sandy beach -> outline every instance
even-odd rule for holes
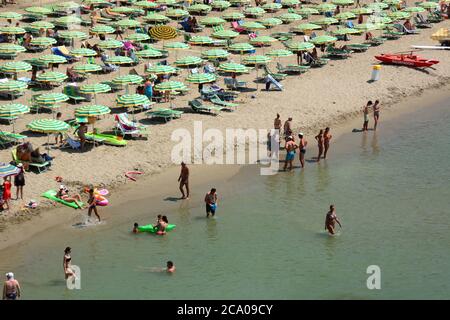
[[[259,84],[259,90],[239,93],[237,101],[240,105],[234,113],[222,113],[216,117],[188,112],[187,102],[198,96],[196,85],[191,85],[189,94],[175,99],[174,106],[186,111],[181,118],[164,124],[148,121],[143,113],[136,115],[139,122],[149,126],[150,134],[147,140],[130,140],[124,148],[103,145],[82,153],[51,148],[50,154],[55,157],[50,171],[41,174],[27,173],[24,191],[24,201],[12,201],[12,211],[0,214],[0,229],[2,233],[7,228],[13,230],[16,224],[32,218],[32,224],[47,225],[48,220],[63,222],[65,218],[49,215],[44,218],[35,218],[54,206],[50,202],[40,197],[41,193],[58,185],[54,178],[62,175],[65,184],[74,189],[90,184],[107,187],[111,190],[125,183],[125,188],[136,187],[124,175],[125,171],[136,170],[142,171],[147,175],[157,174],[174,165],[169,157],[174,143],[170,138],[175,129],[184,128],[192,132],[194,121],[202,121],[204,129],[213,128],[223,131],[228,128],[242,128],[271,129],[276,113],[280,113],[283,121],[292,115],[295,131],[302,130],[311,141],[318,128],[328,126],[335,127],[351,119],[362,116],[360,111],[367,100],[380,99],[383,112],[396,106],[405,98],[419,96],[429,89],[449,90],[446,86],[450,78],[449,52],[444,50],[424,51],[420,55],[442,61],[435,68],[424,71],[403,67],[382,65],[380,81],[368,83],[375,60],[374,54],[407,51],[414,45],[437,45],[429,36],[439,28],[450,28],[450,21],[446,20],[429,29],[421,29],[420,35],[407,35],[398,40],[388,41],[378,47],[373,47],[364,53],[355,53],[347,60],[333,60],[325,67],[311,70],[299,76],[290,76],[282,82],[284,88],[283,92],[261,91],[263,85]],[[15,122],[15,131],[27,134],[34,147],[43,146],[47,141],[47,137],[27,131],[26,126],[33,118],[51,118],[51,114],[26,114]],[[102,131],[110,131],[115,123],[112,114],[97,122],[96,127]],[[102,94],[98,102],[114,108],[117,93]],[[111,79],[118,74],[91,75],[85,83],[93,83]],[[72,118],[76,105],[60,104],[64,119]],[[248,82],[250,87],[257,88],[255,71],[238,78]],[[39,208],[31,211],[19,209],[31,199],[39,201]],[[22,8],[31,5],[31,0],[8,6],[8,10],[22,12]],[[0,162],[11,162],[11,148],[0,150]],[[200,55],[201,48],[192,46],[192,50],[178,52],[178,58],[187,55]],[[260,33],[266,35],[275,32],[288,31],[292,25],[283,25]],[[28,103],[32,93],[28,93],[14,101],[24,104]],[[36,56],[38,54],[20,53],[16,61]],[[363,37],[353,35],[350,43],[363,43]],[[283,64],[295,62],[295,56],[280,60]],[[241,35],[234,42],[248,42],[247,36]],[[143,74],[144,64],[132,68]],[[131,67],[121,67],[121,74],[127,74]],[[188,74],[184,71],[175,80],[183,80]],[[271,48],[282,48],[283,44],[276,42]],[[239,56],[233,54],[230,60],[239,62]],[[68,65],[60,65],[58,70],[64,72]],[[171,54],[167,61],[173,62],[175,56]],[[12,130],[6,125],[2,125],[2,130]],[[90,39],[90,43],[95,43],[99,39]],[[62,86],[52,91],[61,92]],[[275,70],[275,61],[269,66]],[[219,79],[218,84],[223,86],[223,80]],[[183,41],[181,36],[173,41]],[[52,3],[41,0],[40,4]],[[166,181],[157,182],[167,186]],[[258,48],[257,52],[262,54],[262,49]],[[211,33],[210,28],[203,33]],[[158,42],[154,47],[162,47]],[[407,1],[410,6],[414,1]],[[171,26],[178,25],[172,21]],[[213,15],[221,15],[215,11]],[[167,103],[159,106],[167,107]]]

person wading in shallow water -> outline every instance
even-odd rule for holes
[[[21,296],[21,290],[20,285],[18,281],[14,279],[14,275],[12,272],[8,272],[6,275],[7,280],[4,283],[2,300],[15,300]]]
[[[179,188],[182,194],[182,198],[180,199],[188,199],[190,191],[189,190],[189,169],[185,163],[183,161],[181,164],[181,170],[180,175],[178,179],[179,184]],[[183,188],[185,185],[186,191],[186,195]]]
[[[332,135],[330,133],[330,129],[331,128],[327,127],[323,135],[324,145],[324,159],[326,159],[330,144],[330,140],[332,139]]]
[[[342,229],[342,226],[336,215],[334,205],[330,205],[330,209],[326,216],[325,223],[325,230],[328,230],[329,234],[334,235],[335,233],[335,223],[337,222]]]

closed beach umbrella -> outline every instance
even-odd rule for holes
[[[53,12],[52,10],[45,7],[32,6],[34,7],[30,7],[23,9],[27,12],[36,14],[47,15],[52,13]]]
[[[300,4],[300,1],[298,0],[281,0],[281,2],[282,6],[287,7],[292,7],[296,6]]]
[[[302,19],[302,16],[298,14],[294,13],[286,13],[276,17],[283,21],[283,23],[290,23],[294,21],[297,21]]]
[[[76,109],[75,112],[75,117],[95,117],[111,113],[111,109],[106,106],[100,105],[85,105],[87,106],[82,106]]]
[[[280,10],[282,7],[283,6],[279,3],[267,3],[263,5],[262,8],[267,11],[274,12]]]
[[[340,22],[336,19],[328,17],[317,20],[311,22],[317,25],[329,25],[338,23]]]
[[[268,56],[280,58],[278,57],[288,57],[293,55],[293,52],[289,50],[283,49],[276,49],[271,51],[266,54]]]
[[[185,18],[189,16],[189,12],[181,9],[170,9],[166,11],[166,16],[170,18],[177,19]]]
[[[39,31],[41,29],[46,29],[44,30],[56,28],[54,24],[47,21],[37,21],[32,23],[29,26],[29,28],[35,30]]]
[[[261,21],[259,22],[266,27],[272,27],[283,24],[283,21],[277,18],[268,18]]]
[[[96,64],[76,64],[73,69],[77,72],[80,73],[86,73],[97,72],[102,70],[102,68],[100,65]]]
[[[22,19],[22,15],[18,13],[14,12],[0,12],[0,18],[14,20],[18,20]]]
[[[62,56],[51,54],[47,55],[44,55],[38,58],[41,61],[47,64],[60,64],[65,63],[67,62],[66,58],[65,58]]]
[[[135,28],[141,25],[139,21],[130,19],[124,19],[119,21],[114,25],[119,26],[122,28]]]
[[[7,73],[12,73],[27,72],[32,70],[32,66],[28,63],[19,61],[20,62],[9,62],[5,63],[0,66],[0,72]]]
[[[243,19],[245,17],[242,13],[233,11],[231,11],[222,15],[222,18],[226,20],[233,21],[237,21]]]
[[[101,41],[96,45],[102,49],[114,49],[123,47],[124,44],[120,41],[112,39],[108,39],[106,40]]]
[[[231,5],[231,3],[227,1],[222,1],[218,0],[220,1],[213,1],[210,5],[212,8],[222,10],[229,8]]]
[[[167,17],[161,14],[155,13],[151,13],[143,17],[143,21],[144,20],[152,22],[157,22],[161,23],[166,22],[171,20]]]
[[[98,83],[94,84],[86,84],[81,86],[80,89],[80,93],[85,94],[93,94],[106,93],[111,91],[111,87],[109,85],[101,83]]]
[[[128,64],[129,64],[133,63],[133,59],[130,58],[125,56],[111,56],[113,57],[109,57],[106,61],[107,63],[115,65]]]
[[[407,7],[404,9],[402,11],[410,13],[421,13],[426,11],[427,10],[423,7],[422,6],[418,7],[414,6],[415,7]]]
[[[0,34],[10,34],[8,35],[22,34],[26,33],[26,30],[22,28],[13,26],[3,26],[5,27],[0,27]]]
[[[58,37],[64,39],[77,39],[82,40],[87,38],[89,36],[84,32],[74,30],[64,31],[64,30],[58,32]]]
[[[137,75],[129,74],[127,75],[119,76],[114,78],[112,81],[115,84],[120,85],[139,84],[143,82],[144,80],[141,76]]]
[[[146,41],[150,39],[150,36],[146,34],[140,33],[135,33],[126,37],[125,39],[131,41],[137,42],[141,42]]]
[[[147,96],[138,94],[126,94],[118,97],[116,100],[118,107],[127,107],[125,108],[131,107],[135,107],[145,105],[149,105],[150,101]]]
[[[316,6],[315,9],[320,12],[334,12],[335,8],[336,10],[336,5],[333,4],[323,3]]]
[[[304,8],[297,9],[296,12],[302,15],[308,16],[311,15],[315,14],[319,14],[319,11],[317,9],[308,7],[302,7]]]
[[[163,56],[163,53],[157,50],[151,49],[146,49],[148,50],[144,50],[136,52],[136,56],[140,57],[141,58],[158,58]]]
[[[181,49],[179,50],[188,49],[191,47],[187,44],[182,42],[168,42],[170,43],[165,43],[163,46],[164,49]]]
[[[98,25],[100,26],[96,26],[90,29],[90,33],[97,34],[111,34],[115,32],[115,30],[113,27],[104,25]]]
[[[240,25],[240,26],[246,30],[252,31],[265,29],[267,28],[263,25],[259,23],[255,22],[244,22],[244,23]]]
[[[298,32],[303,32],[308,31],[321,29],[321,26],[316,24],[310,23],[303,23],[305,24],[300,24],[293,28],[293,31]]]
[[[343,12],[342,12],[334,16],[335,19],[342,20],[346,20],[355,19],[356,17],[356,15],[354,13],[347,11]]]
[[[231,54],[227,51],[222,49],[210,49],[212,50],[208,50],[201,53],[203,54],[201,54],[203,58],[208,59],[214,60],[215,59],[225,59]]]
[[[147,70],[148,73],[157,74],[155,75],[169,74],[176,73],[177,69],[171,66],[165,65],[153,65],[155,66],[150,66]]]
[[[8,176],[20,174],[18,173],[22,170],[17,167],[11,164],[4,163],[0,163],[0,178],[8,177]]]
[[[219,17],[214,17],[210,16],[212,17],[207,17],[200,19],[199,23],[206,26],[211,26],[220,25],[225,23],[227,22],[223,19]]]
[[[244,10],[244,14],[247,16],[252,16],[259,17],[265,14],[266,12],[263,8],[257,7],[249,7],[245,9]]]
[[[151,37],[158,40],[168,40],[173,39],[177,37],[177,31],[175,28],[168,26],[160,25],[162,26],[156,26],[151,28],[149,32]]]
[[[213,39],[207,36],[192,36],[189,40],[188,42],[191,44],[196,45],[208,45],[213,43],[214,41]]]
[[[8,43],[1,43],[0,46],[0,53],[5,54],[11,54],[15,53],[15,54],[26,51],[26,48],[22,46]]]
[[[197,84],[201,84],[210,83],[216,81],[217,77],[214,74],[210,73],[198,73],[194,74],[190,74],[186,79],[186,81],[192,83]]]
[[[86,48],[76,48],[78,49],[74,49],[70,50],[70,54],[71,54],[75,56],[79,56],[88,57],[96,56],[97,54],[98,53],[94,50]]]
[[[3,92],[13,92],[22,91],[28,88],[28,84],[22,81],[8,80],[10,81],[2,82],[0,84],[0,91]]]
[[[316,46],[312,43],[308,42],[289,42],[285,44],[287,45],[286,46],[290,51],[295,52],[302,51],[306,51],[314,48]]]
[[[56,39],[48,37],[35,37],[37,38],[33,38],[30,42],[31,45],[35,46],[39,46],[44,47],[51,46],[56,43],[57,43]]]
[[[44,93],[35,98],[35,100],[38,104],[47,105],[51,105],[67,101],[69,98],[68,96],[62,93]]]
[[[243,59],[243,63],[249,65],[264,65],[270,62],[271,60],[271,58],[264,55],[252,55],[248,56]]]
[[[319,36],[312,39],[309,41],[317,45],[327,44],[329,43],[333,43],[337,41],[337,38],[335,37],[323,35],[321,36]]]
[[[45,72],[47,73],[42,73],[37,76],[37,81],[44,82],[62,82],[68,78],[66,74],[58,72]]]
[[[250,70],[247,67],[241,64],[233,63],[223,63],[219,65],[218,70],[229,73],[246,73]]]
[[[222,39],[232,39],[237,37],[238,35],[239,37],[239,33],[235,32],[231,30],[222,30],[214,32],[213,32],[211,36],[215,38]]]
[[[194,56],[186,56],[175,61],[175,65],[180,66],[178,67],[194,66],[199,65],[203,63],[203,61],[201,58]]]

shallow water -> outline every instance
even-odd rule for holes
[[[23,286],[26,299],[239,299],[353,299],[448,298],[450,293],[450,258],[448,254],[450,215],[448,208],[450,171],[450,112],[447,106],[435,106],[382,123],[378,133],[351,133],[343,136],[332,148],[329,160],[320,164],[307,163],[307,169],[268,177],[258,175],[258,168],[247,168],[238,176],[227,182],[220,182],[219,195],[222,196],[215,219],[206,219],[203,206],[170,203],[169,221],[178,227],[163,237],[146,234],[132,235],[130,229],[134,220],[154,222],[154,214],[147,214],[153,204],[145,200],[114,209],[117,213],[131,215],[127,224],[94,226],[48,231],[19,246],[15,254],[18,262],[13,269]],[[65,289],[62,270],[62,250],[67,244],[73,248],[73,263],[81,267],[81,290]],[[335,203],[343,227],[335,237],[328,236],[323,230],[325,214],[330,203]],[[381,269],[381,290],[368,290],[366,286],[366,267],[377,264]],[[168,260],[173,260],[178,268],[173,276],[157,270]],[[2,258],[0,269],[8,271],[11,263]],[[307,159],[313,156],[314,150],[308,150]]]

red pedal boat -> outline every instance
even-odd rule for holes
[[[440,62],[437,60],[431,60],[423,58],[417,55],[412,54],[382,54],[374,57],[377,59],[385,63],[402,65],[420,68],[429,67]]]

